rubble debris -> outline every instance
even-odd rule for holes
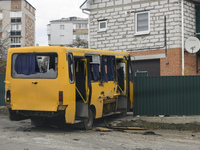
[[[96,131],[107,132],[111,132],[112,130],[107,128],[101,127],[96,127],[91,130]]]

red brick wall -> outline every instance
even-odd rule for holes
[[[2,32],[0,32],[0,40],[2,37]],[[0,20],[0,25],[2,25],[2,20]],[[1,10],[0,10],[1,13],[3,11]],[[3,29],[2,28],[2,30],[3,30]]]
[[[34,46],[35,36],[35,24],[34,20],[29,17],[28,15],[25,15],[25,46]]]
[[[160,75],[163,76],[177,76],[182,75],[182,49],[180,48],[175,48],[173,49],[168,49],[167,52],[167,57],[165,58],[161,58],[160,61]],[[184,75],[200,75],[200,70],[197,74],[196,70],[197,64],[197,59],[198,59],[198,69],[200,69],[200,56],[199,54],[198,58],[196,56],[198,55],[194,54],[191,54],[186,51],[184,53]],[[165,50],[163,49],[159,50],[154,50],[144,51],[130,52],[131,56],[150,55],[161,54],[165,54]]]
[[[194,54],[191,54],[186,51],[185,52],[184,56],[185,62],[184,60],[185,64],[184,63],[185,67],[185,72],[184,70],[185,75],[200,75],[200,72],[196,73],[197,61],[196,63],[197,58],[196,56],[198,55]],[[200,56],[198,56],[198,69],[200,69]]]
[[[35,10],[29,3],[25,1],[25,5],[24,8],[28,11],[35,16]]]
[[[177,76],[182,75],[182,60],[181,55],[182,57],[182,52],[181,48],[177,48],[173,49],[168,49],[167,52],[167,57],[165,58],[161,58],[160,61],[160,75],[163,76]]]
[[[11,10],[21,10],[21,0],[11,0]]]
[[[167,52],[167,57],[165,58],[161,58],[160,61],[160,75],[163,76],[177,76],[182,75],[182,64],[181,57],[182,55],[181,48],[175,48],[173,49],[168,49]],[[154,50],[144,51],[130,52],[131,56],[150,55],[161,54],[165,54],[165,49],[160,49],[162,50]]]

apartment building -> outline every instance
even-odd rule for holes
[[[185,42],[188,37],[193,36],[200,36],[200,0],[84,0],[83,3],[80,7],[83,11],[89,14],[90,26],[90,44],[91,48],[95,48],[105,50],[125,51],[130,52],[134,71],[135,70],[144,71],[148,71],[149,75],[164,76],[191,75],[200,75],[200,51],[194,54],[188,53],[185,49]]]
[[[24,0],[1,0],[0,3],[0,51],[1,49],[0,57],[5,57],[6,55],[7,49],[11,47],[15,47],[34,46],[35,44],[35,10],[36,10],[28,1]]]
[[[68,18],[64,18],[57,20],[53,20],[49,22],[51,23],[47,25],[48,44],[51,46],[61,46],[59,45],[67,46],[71,45],[76,38],[77,37],[78,37],[83,40],[88,41],[88,19],[84,18],[74,17],[70,17]]]

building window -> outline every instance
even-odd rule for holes
[[[19,24],[12,24],[11,27],[12,32],[14,30],[21,30],[21,25]]]
[[[21,45],[10,45],[10,48],[21,47]]]
[[[40,78],[45,79],[50,79],[57,78],[58,74],[57,65],[58,67],[58,54],[56,53],[37,53],[33,52],[35,53],[16,53],[12,55],[12,64],[11,74],[13,78],[25,78],[38,79]]]
[[[150,12],[138,12],[140,13],[136,13],[135,22],[136,23],[135,26],[136,35],[149,34],[150,32]]]
[[[20,23],[21,22],[21,18],[11,18],[11,23],[16,23],[16,22]]]
[[[82,24],[80,23],[76,24],[74,24],[73,27],[73,29],[87,29],[88,27],[88,25],[83,23]]]
[[[68,62],[69,74],[69,79],[70,83],[74,83],[74,74],[73,61],[73,55],[72,54],[68,54],[67,58]]]
[[[10,17],[13,18],[19,18],[20,17],[21,19],[22,15],[22,12],[20,11],[11,11],[10,13]]]
[[[19,37],[12,37],[11,40],[11,44],[20,44],[21,42],[21,38]]]
[[[3,13],[0,12],[0,20],[4,19],[3,18]]]
[[[60,25],[60,30],[64,30],[64,25]]]
[[[105,21],[99,21],[99,31],[106,31],[107,29],[107,20],[103,20]]]
[[[10,32],[11,36],[17,35],[21,35],[21,31],[12,31]]]
[[[96,82],[101,80],[101,70],[100,63],[101,65],[100,60],[100,56],[98,55],[94,55],[90,56],[87,56],[91,58],[89,59],[90,61],[90,71],[91,69],[90,73],[90,77],[92,81],[92,82]]]
[[[48,34],[48,40],[51,40],[51,36],[52,35]]]

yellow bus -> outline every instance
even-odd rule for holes
[[[67,124],[73,124],[81,120],[85,129],[91,129],[93,124],[93,120],[105,116],[122,112],[126,112],[133,108],[133,84],[129,79],[129,74],[131,69],[130,64],[130,58],[129,53],[123,52],[76,48],[57,46],[47,47],[31,47],[9,48],[7,56],[7,64],[5,84],[5,101],[8,107],[10,120],[16,121],[30,118],[33,124],[38,125],[47,119],[55,117],[63,118]]]

